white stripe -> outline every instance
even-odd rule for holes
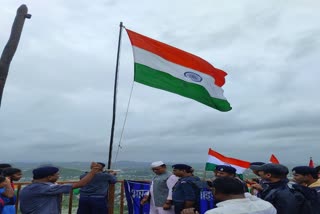
[[[236,169],[236,173],[238,174],[242,174],[246,169],[246,168],[241,167],[237,165],[230,164],[226,162],[224,162],[217,158],[213,156],[210,156],[210,154],[207,162],[212,164],[221,165],[228,165],[234,167]]]
[[[204,73],[171,62],[157,55],[143,49],[133,46],[134,58],[134,62],[145,65],[149,67],[169,74],[184,81],[197,84],[203,86],[207,90],[211,97],[226,100],[223,94],[223,89],[215,85],[215,81],[213,77]],[[196,82],[184,76],[184,73],[189,71],[195,73],[202,77],[202,82]]]

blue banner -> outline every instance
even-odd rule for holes
[[[128,210],[128,214],[149,214],[150,208],[150,204],[148,203],[144,204],[146,205],[141,205],[140,202],[144,195],[149,191],[150,187],[150,183],[146,182],[138,181],[124,180],[125,194],[127,200]],[[204,187],[200,188],[199,204],[200,210],[199,209],[200,214],[204,214],[207,210],[214,208],[215,205],[212,191],[208,188],[202,188]]]
[[[213,194],[211,190],[208,188],[201,188],[200,193],[200,214],[204,214],[207,210],[212,209],[215,207]]]
[[[127,201],[128,210],[128,214],[149,214],[150,210],[150,204],[148,203],[144,204],[146,205],[141,205],[140,202],[144,195],[149,191],[150,187],[150,183],[146,182],[138,181],[124,180],[125,194]]]

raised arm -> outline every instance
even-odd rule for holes
[[[10,198],[14,197],[14,191],[11,185],[10,180],[9,178],[6,178],[4,189],[6,190],[1,194],[4,196],[8,198]]]
[[[101,168],[101,166],[100,165],[96,163],[92,163],[91,171],[84,176],[81,180],[77,182],[72,184],[72,187],[73,189],[82,187],[89,183],[92,180],[96,173],[100,172]]]

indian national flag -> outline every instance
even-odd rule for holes
[[[312,157],[310,157],[309,166],[309,167],[314,168],[314,163],[312,159]]]
[[[208,171],[214,171],[216,167],[216,165],[228,165],[233,167],[237,169],[236,173],[239,174],[243,174],[244,171],[250,166],[250,162],[245,161],[237,159],[224,156],[221,154],[209,148],[208,155],[209,155],[205,170]]]
[[[273,153],[270,157],[269,162],[272,163],[276,164],[280,164],[279,160],[278,160],[274,154]]]
[[[227,73],[214,67],[206,61],[197,56],[155,40],[142,35],[127,29],[126,29],[133,47],[135,66],[135,72],[134,79],[135,81],[152,87],[168,91],[186,97],[193,99],[206,105],[221,111],[227,111],[231,110],[231,106],[223,95],[223,89],[221,88],[224,84]]]

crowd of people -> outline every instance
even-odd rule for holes
[[[184,164],[177,164],[172,166],[172,174],[178,178],[174,179],[168,171],[165,164],[159,161],[151,164],[151,167],[155,174],[152,180],[150,192],[141,200],[141,204],[145,204],[148,200],[151,206],[150,214],[199,214],[199,192],[202,188],[206,188],[212,191],[215,203],[214,208],[206,211],[205,214],[306,214],[320,214],[320,167],[313,168],[308,166],[297,166],[292,169],[293,178],[288,180],[289,169],[285,166],[280,164],[256,162],[251,163],[250,168],[257,177],[256,178],[243,180],[238,177],[234,167],[227,165],[218,165],[215,169],[213,178],[202,182],[198,177],[194,175],[192,166]],[[176,182],[173,186],[174,180]]]
[[[198,214],[200,209],[199,199],[201,189],[207,188],[212,192],[214,200],[214,207],[206,211],[204,214],[320,214],[320,167],[298,166],[292,169],[292,180],[288,179],[289,170],[286,166],[279,164],[256,162],[251,163],[250,168],[257,177],[252,179],[243,180],[239,178],[234,167],[227,165],[219,165],[215,167],[213,179],[202,180],[194,174],[194,170],[191,166],[184,164],[176,164],[172,166],[172,173],[167,169],[167,165],[161,161],[151,163],[151,168],[154,173],[151,183],[150,189],[141,200],[141,206],[150,203],[150,214]],[[22,214],[60,214],[60,194],[68,193],[75,188],[80,188],[80,196],[77,214],[104,214],[108,212],[106,199],[109,185],[116,183],[116,172],[104,170],[105,164],[92,162],[90,171],[81,175],[79,181],[69,184],[58,184],[59,174],[59,168],[52,166],[45,166],[34,169],[32,183],[23,188],[20,193],[20,210]],[[16,214],[15,206],[16,202],[14,187],[14,183],[22,178],[22,171],[7,164],[0,164],[0,214]]]

